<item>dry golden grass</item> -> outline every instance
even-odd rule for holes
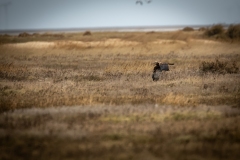
[[[196,107],[186,107],[158,105],[123,105],[119,106],[111,105],[92,105],[88,106],[84,106],[49,108],[43,109],[35,108],[22,110],[18,110],[1,115],[0,120],[1,131],[0,140],[0,152],[1,159],[103,159],[196,159],[222,159],[220,158],[237,160],[239,156],[240,127],[238,122],[240,113],[239,109],[229,108],[229,106],[219,106],[215,107],[203,105]]]
[[[5,36],[0,37],[0,159],[160,159],[238,159],[240,146],[239,108],[240,104],[240,75],[239,71],[233,74],[223,74],[208,72],[204,73],[201,69],[202,62],[213,62],[217,59],[230,65],[234,60],[236,66],[240,67],[240,43],[231,43],[216,41],[204,38],[203,32],[197,31],[187,32],[177,31],[173,32],[126,33],[118,32],[91,32],[91,36],[84,36],[80,33],[62,34],[53,35],[48,33],[41,35],[36,34],[21,37]],[[170,71],[162,73],[159,81],[153,82],[151,78],[153,64],[155,60],[176,64],[170,67]]]

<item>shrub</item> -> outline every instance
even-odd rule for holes
[[[211,73],[225,74],[226,73],[236,73],[240,70],[239,69],[236,64],[236,62],[222,62],[217,59],[216,58],[215,62],[207,62],[203,61],[200,65],[199,69],[204,73],[210,72]]]
[[[146,32],[146,34],[154,34],[156,32],[154,31],[149,31],[151,32]]]
[[[83,36],[88,36],[92,35],[90,31],[85,31],[83,34]]]
[[[32,36],[28,33],[24,32],[25,33],[21,33],[17,36],[20,37],[27,37]]]
[[[0,37],[7,38],[7,37],[11,37],[11,36],[7,34],[1,35],[0,33]]]
[[[224,33],[224,27],[220,24],[216,24],[218,25],[215,25],[205,31],[205,34],[210,37],[212,36],[219,35]]]
[[[183,31],[193,31],[195,30],[191,27],[187,27],[183,28]]]
[[[227,32],[227,36],[232,39],[238,39],[239,41],[240,37],[240,24],[236,24],[238,25],[230,25],[228,28]]]
[[[197,30],[200,31],[205,31],[208,30],[204,27],[201,27]]]
[[[40,34],[38,33],[34,33],[31,35],[36,36],[40,36]]]

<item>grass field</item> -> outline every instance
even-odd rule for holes
[[[80,33],[53,34],[47,33],[22,36],[0,36],[0,159],[94,159],[98,160],[115,159],[141,159],[145,160],[168,159],[198,160],[203,159],[238,159],[240,155],[240,71],[240,47],[239,42],[232,43],[205,37],[203,32],[195,31],[189,32],[176,31],[170,32],[94,32],[88,36],[84,36]],[[153,83],[151,76],[155,61],[175,63],[170,67],[170,71],[162,73],[159,81]],[[203,64],[213,64],[216,68],[204,67],[207,71],[203,69]]]

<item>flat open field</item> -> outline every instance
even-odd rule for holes
[[[0,36],[0,159],[6,160],[11,159],[49,159],[82,159],[105,160],[110,159],[153,160],[158,159],[169,160],[176,159],[180,160],[231,159],[239,159],[240,153],[240,48],[240,42],[229,43],[204,37],[202,32],[198,31],[189,32],[176,31],[172,32],[96,32],[84,37],[82,33],[54,34],[49,33],[19,36]],[[173,63],[170,67],[170,71],[162,73],[159,81],[153,82],[151,76],[155,61]],[[207,67],[202,64],[211,64],[216,68]]]

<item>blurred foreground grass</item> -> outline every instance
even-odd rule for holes
[[[203,105],[196,107],[190,107],[146,105],[129,105],[115,106],[98,105],[94,106],[86,106],[64,107],[40,109],[33,108],[33,109],[18,110],[2,114],[0,120],[1,133],[0,140],[0,159],[7,159],[94,159],[98,160],[103,159],[185,159],[233,159],[237,160],[240,156],[239,152],[240,146],[240,126],[238,122],[240,119],[240,113],[239,109],[226,106],[219,106],[215,107]]]

